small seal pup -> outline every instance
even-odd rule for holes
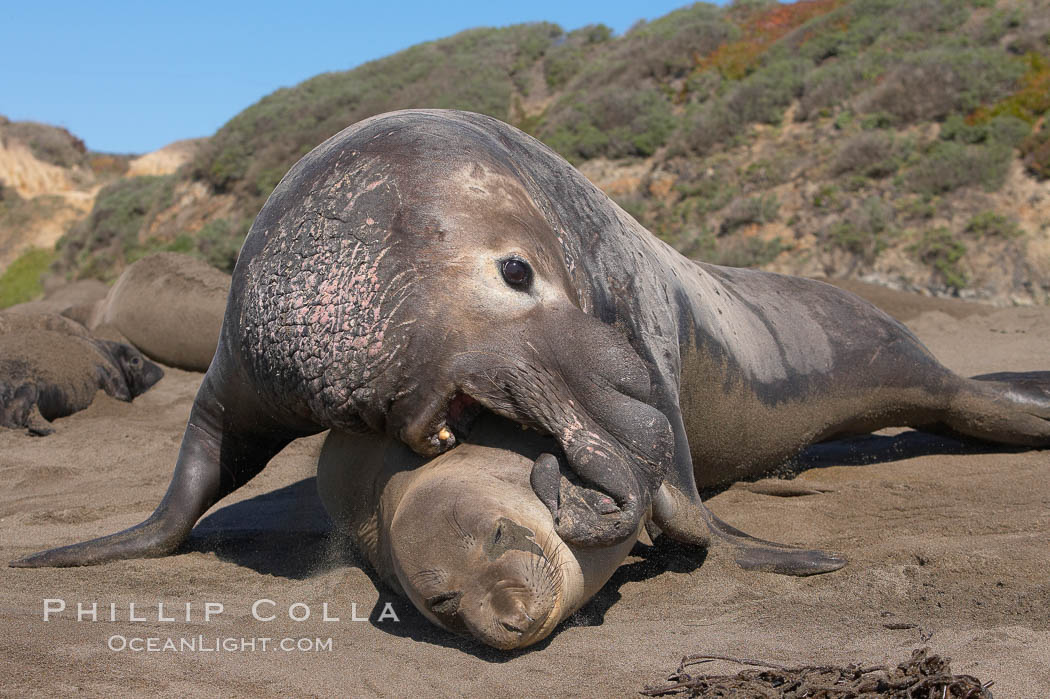
[[[522,648],[542,640],[600,589],[628,554],[637,537],[630,537],[608,547],[579,548],[566,543],[558,536],[551,513],[535,495],[530,484],[530,472],[537,456],[557,447],[553,440],[490,414],[480,418],[464,444],[427,461],[398,441],[332,431],[325,441],[318,463],[317,488],[338,533],[348,535],[389,587],[407,597],[426,618],[452,632],[467,633],[490,646],[502,649]]]
[[[47,435],[54,431],[49,421],[88,408],[99,389],[120,400],[129,401],[147,390],[163,377],[163,370],[129,345],[95,338],[82,326],[67,318],[53,314],[0,313],[0,425],[11,428],[26,428],[31,435]]]

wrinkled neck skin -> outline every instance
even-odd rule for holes
[[[600,589],[627,555],[637,536],[612,547],[579,549],[565,544],[557,535],[550,512],[534,494],[528,480],[538,443],[550,449],[550,440],[489,415],[471,434],[476,442],[461,445],[418,466],[419,458],[394,439],[378,441],[333,431],[326,442],[319,464],[318,489],[337,527],[348,532],[386,582],[408,598],[427,619],[453,632],[466,633],[501,650],[528,646],[548,636],[557,625],[585,603]]]

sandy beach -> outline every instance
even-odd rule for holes
[[[813,448],[798,459],[797,481],[823,493],[795,497],[775,497],[760,485],[738,484],[708,499],[718,516],[756,536],[844,553],[851,561],[842,571],[807,579],[741,571],[724,549],[713,549],[698,566],[696,555],[664,545],[630,556],[601,593],[543,643],[519,653],[497,652],[437,629],[380,583],[332,536],[315,490],[314,475],[323,435],[293,443],[258,478],[210,510],[177,556],[72,569],[0,569],[0,695],[9,696],[70,694],[101,695],[259,696],[542,695],[628,696],[667,677],[684,654],[708,652],[789,664],[904,661],[919,646],[953,658],[952,670],[993,681],[996,697],[1050,697],[1050,457],[1047,452],[984,448],[908,431],[895,430]],[[6,561],[33,551],[102,535],[139,522],[151,512],[167,487],[192,401],[203,375],[169,368],[163,381],[129,405],[99,394],[89,409],[55,422],[56,434],[42,439],[0,429],[0,558]],[[944,363],[961,374],[1050,369],[1050,309],[994,308],[856,287],[910,326]],[[77,618],[77,604],[97,606],[97,621]],[[740,667],[718,662],[707,671],[737,672]]]

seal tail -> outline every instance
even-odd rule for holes
[[[653,502],[653,517],[656,524],[673,539],[696,545],[708,546],[711,534],[736,548],[735,562],[743,569],[797,576],[806,576],[825,573],[840,569],[848,562],[846,558],[837,554],[816,550],[810,550],[760,539],[751,536],[728,524],[716,516],[701,502],[689,498],[675,487],[665,483],[659,490]]]

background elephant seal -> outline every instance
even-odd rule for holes
[[[45,435],[54,432],[49,421],[82,410],[90,405],[99,389],[120,400],[129,401],[146,391],[164,376],[161,368],[146,359],[135,349],[125,344],[94,338],[83,327],[71,320],[54,314],[2,313],[0,317],[0,425],[11,428],[26,428],[30,434]]]
[[[206,371],[215,352],[230,285],[230,276],[191,256],[165,252],[147,256],[130,265],[117,280],[104,299],[95,304],[85,323],[95,333],[115,339],[124,338],[149,357],[166,365],[194,371]]]
[[[558,536],[574,545],[605,547],[633,536],[651,504],[654,523],[674,538],[704,544],[712,533],[739,546],[743,566],[804,574],[842,566],[839,559],[758,542],[708,516],[696,488],[761,474],[812,442],[893,425],[925,427],[1008,444],[1050,446],[1050,373],[1001,374],[987,380],[964,379],[944,368],[904,326],[852,294],[813,280],[691,262],[647,231],[556,153],[521,131],[487,116],[456,111],[422,110],[377,115],[335,135],[295,164],[264,204],[239,255],[216,354],[195,400],[169,490],[154,513],[140,525],[107,537],[26,557],[14,566],[84,565],[122,558],[165,555],[174,550],[209,506],[253,477],[290,440],[329,428],[387,434],[427,457],[451,448],[478,406],[554,437],[560,452],[537,458],[529,482],[553,515]],[[561,467],[574,473],[580,485],[562,495]],[[673,496],[653,501],[664,485]]]
[[[39,314],[46,313],[64,315],[86,326],[89,315],[100,301],[104,299],[110,287],[98,279],[82,279],[76,281],[64,283],[45,289],[45,296],[41,299],[14,305],[2,310],[6,313]]]
[[[388,585],[406,597],[431,621],[455,633],[466,633],[491,646],[503,649],[521,648],[540,641],[598,591],[629,553],[635,537],[607,547],[576,548],[558,537],[550,511],[535,496],[529,482],[533,462],[542,453],[558,448],[552,439],[490,415],[471,430],[469,441],[426,462],[398,441],[332,431],[326,440],[318,464],[317,488],[326,509],[340,532],[348,535]]]

